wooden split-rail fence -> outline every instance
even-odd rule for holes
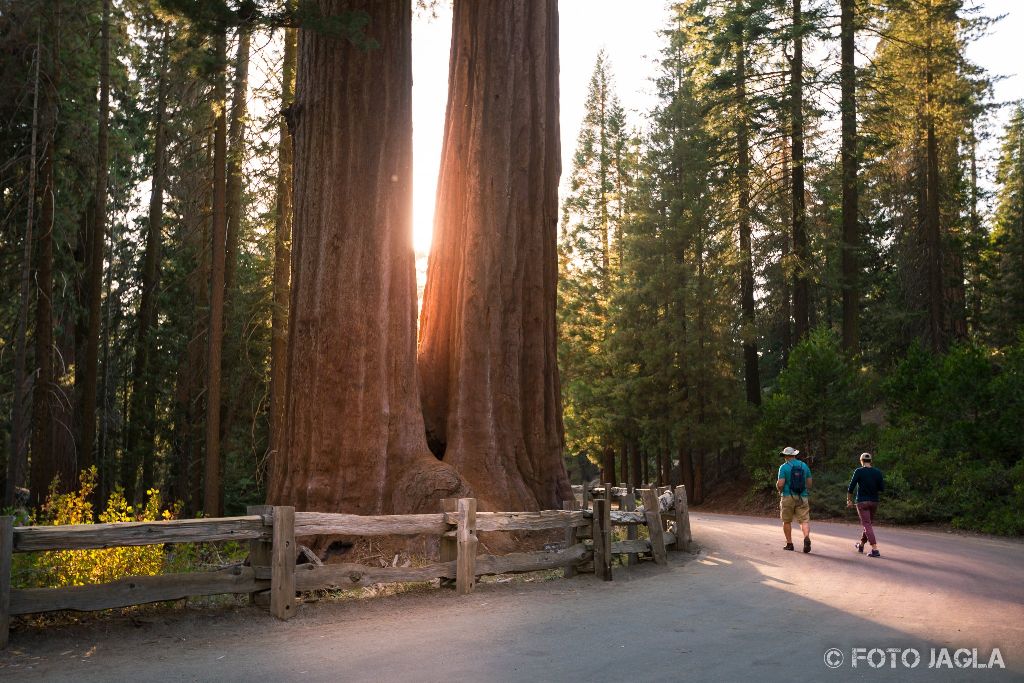
[[[0,648],[7,645],[11,616],[64,610],[91,611],[218,594],[249,594],[255,604],[267,604],[272,615],[287,620],[294,613],[296,592],[363,587],[394,582],[453,581],[458,594],[470,594],[479,576],[563,568],[566,577],[590,570],[610,582],[614,554],[624,555],[630,564],[647,555],[657,564],[667,564],[667,549],[690,550],[691,538],[685,489],[637,489],[606,486],[581,489],[577,499],[563,503],[563,509],[534,512],[481,512],[475,498],[443,499],[440,514],[367,516],[297,511],[287,506],[250,506],[246,515],[237,517],[61,526],[14,526],[14,517],[0,517]],[[13,553],[224,541],[249,541],[249,562],[214,571],[129,577],[103,584],[50,588],[11,589]],[[375,567],[356,564],[297,563],[296,538],[322,535],[356,537],[426,535],[440,536],[440,562],[418,567]],[[564,529],[565,542],[545,546],[545,550],[498,555],[478,554],[478,532],[545,531],[556,535]],[[615,525],[626,527],[625,540],[612,540]],[[639,538],[638,528],[646,526],[648,538]],[[635,505],[639,494],[643,505]]]

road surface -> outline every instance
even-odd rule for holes
[[[0,655],[0,680],[87,683],[91,681],[632,681],[837,681],[854,680],[991,681],[1024,680],[1024,542],[926,531],[879,528],[881,560],[858,555],[851,546],[858,532],[852,524],[813,523],[813,553],[784,552],[781,531],[775,519],[694,513],[693,534],[702,549],[698,555],[670,553],[670,566],[617,567],[612,584],[588,575],[528,583],[483,584],[470,596],[460,597],[445,589],[375,599],[305,605],[290,622],[278,622],[256,609],[167,611],[138,621],[110,618],[84,625],[15,632],[8,651]],[[988,664],[995,648],[1006,668],[974,669],[975,663]]]

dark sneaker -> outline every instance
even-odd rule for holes
[[[805,537],[803,544],[803,552],[808,554],[811,550],[811,541],[809,537]]]
[[[795,550],[794,545],[791,543],[787,543],[783,548],[784,550],[793,551]]]
[[[868,557],[874,557],[876,558],[881,557],[880,553],[877,549],[873,549],[868,555]]]
[[[859,542],[855,543],[855,547],[858,553],[863,553],[864,551],[864,544]]]

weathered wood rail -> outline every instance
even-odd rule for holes
[[[11,616],[62,610],[90,611],[217,594],[249,594],[254,602],[268,604],[272,615],[287,620],[295,610],[295,592],[363,587],[384,583],[438,580],[453,582],[458,594],[470,594],[479,576],[563,568],[566,577],[587,570],[611,581],[614,554],[626,555],[631,565],[647,554],[659,565],[667,562],[666,549],[689,550],[691,541],[685,486],[674,490],[638,489],[606,486],[584,490],[581,500],[564,501],[563,509],[532,512],[477,512],[475,499],[444,499],[437,514],[367,516],[297,511],[288,506],[252,506],[240,517],[107,524],[15,527],[12,517],[0,517],[0,647],[6,646]],[[13,553],[215,541],[248,540],[250,547],[248,563],[214,571],[130,577],[104,584],[51,588],[11,589],[11,573]],[[420,567],[373,567],[355,564],[296,564],[296,538],[321,535],[358,537],[373,536],[431,535],[440,537],[440,562]],[[542,550],[501,555],[478,554],[478,532],[554,532],[562,529],[565,541]],[[613,540],[614,526],[626,526],[626,540]],[[639,538],[638,527],[647,527],[647,538]]]

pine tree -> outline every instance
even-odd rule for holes
[[[965,14],[961,0],[928,0],[914,3],[892,0],[876,18],[874,30],[881,34],[869,73],[871,97],[866,101],[864,127],[870,140],[865,167],[867,199],[872,221],[883,232],[873,237],[888,253],[882,256],[892,264],[880,278],[880,291],[871,298],[886,298],[888,310],[875,310],[875,319],[892,320],[891,328],[874,327],[872,340],[880,346],[897,344],[896,352],[917,337],[938,352],[966,333],[963,231],[970,212],[961,142],[968,140],[979,94],[985,92],[985,83],[965,56],[966,45],[986,20]]]
[[[616,386],[608,345],[612,324],[609,314],[610,300],[620,285],[623,241],[622,236],[628,194],[631,184],[625,114],[615,94],[611,69],[605,54],[602,50],[598,55],[588,92],[588,97],[570,178],[569,193],[563,202],[563,215],[559,246],[560,277],[559,282],[559,366],[561,370],[567,444],[571,453],[587,452],[594,458],[602,457],[605,481],[615,481],[615,449],[621,439],[622,425],[617,424]]]
[[[1010,344],[1016,340],[1024,324],[1024,105],[1018,104],[1015,108],[1003,135],[996,177],[996,202],[990,246],[986,258],[991,279],[986,305],[986,319],[988,336],[997,344]]]

